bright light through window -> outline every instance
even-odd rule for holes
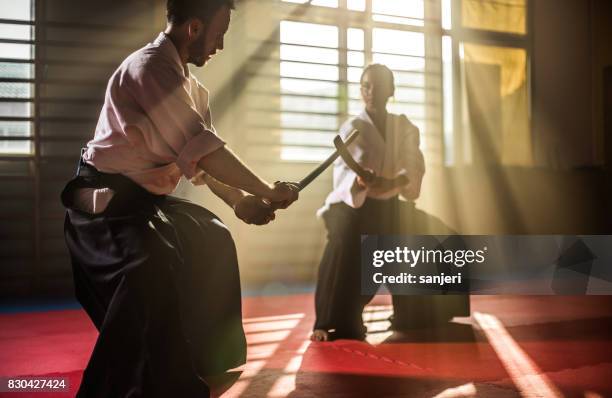
[[[31,20],[32,14],[32,9],[30,0],[0,0],[0,14],[2,17],[2,19],[27,21]]]
[[[452,15],[451,0],[442,0],[442,28],[445,29],[451,29],[452,27]]]
[[[464,145],[455,138],[456,106],[452,99],[462,93],[453,92],[456,76],[452,54],[453,32],[452,13],[459,12],[464,28],[524,33],[526,0],[511,0],[500,2],[489,0],[364,0],[283,0],[281,1],[337,8],[334,10],[323,10],[317,7],[307,8],[298,16],[291,14],[292,21],[282,21],[280,25],[279,69],[281,98],[279,102],[281,133],[281,151],[283,160],[319,160],[326,155],[331,147],[328,138],[337,133],[338,126],[349,117],[358,115],[363,109],[359,83],[364,68],[369,62],[384,64],[393,71],[396,87],[395,94],[388,104],[389,112],[404,114],[420,129],[422,149],[428,162],[442,162],[445,158],[447,166],[463,160],[453,159],[459,152],[453,147]],[[464,43],[458,42],[457,62],[464,60]],[[509,21],[513,26],[501,26],[502,21]],[[429,28],[425,27],[426,15]],[[344,42],[347,48],[339,48]]]
[[[454,128],[453,121],[453,109],[454,105],[453,98],[452,61],[452,39],[448,36],[444,36],[442,39],[443,82],[443,110],[444,134],[443,132],[445,147],[445,163],[451,166],[454,162],[454,139],[453,132]]]
[[[338,82],[340,75],[338,40],[338,26],[286,21],[282,21],[280,27],[280,68],[281,100],[280,104],[281,116],[281,159],[291,161],[317,161],[325,157],[332,151],[331,144],[338,127],[339,104],[338,99]]]
[[[331,140],[327,139],[335,135],[342,119],[359,114],[363,108],[359,84],[366,62],[366,50],[371,51],[372,62],[385,64],[394,71],[397,85],[395,97],[388,106],[391,112],[405,114],[421,128],[423,144],[425,141],[427,113],[425,83],[425,33],[404,30],[373,27],[370,38],[371,48],[366,48],[366,32],[363,28],[351,27],[346,28],[346,65],[340,65],[339,32],[338,26],[291,21],[282,21],[280,25],[280,57],[281,99],[280,103],[281,145],[281,156],[282,160],[306,161],[323,159],[331,150]],[[372,11],[386,17],[420,19],[424,17],[423,1],[386,0],[382,1],[372,0]],[[365,2],[347,1],[347,9],[358,9],[365,6]],[[348,97],[345,103],[339,97],[341,85],[346,85]],[[346,82],[339,81],[342,75],[346,76]]]
[[[372,0],[372,8],[373,18],[375,21],[422,26],[424,25],[424,0]]]
[[[372,33],[373,51],[377,52],[398,54],[416,56],[421,57],[425,57],[424,40],[424,34],[416,32],[374,28]]]
[[[280,38],[282,43],[298,44],[314,46],[331,47],[338,48],[338,29],[336,26],[288,21],[281,21],[280,28]]]
[[[424,18],[424,0],[372,0],[372,13],[394,16],[407,17],[409,18],[422,19]]]
[[[30,42],[33,38],[33,27],[29,25],[10,23],[12,21],[30,21],[32,14],[32,9],[30,0],[0,0],[0,18],[7,23],[0,23],[0,39],[8,39],[16,41],[16,43],[0,43],[0,58],[5,59],[0,62],[0,78],[12,80],[0,83],[0,138],[0,153],[7,154],[29,154],[31,150],[31,144],[29,140],[32,128],[29,119],[32,115],[32,109],[33,85],[29,81],[33,76],[32,58],[33,52],[33,47]]]
[[[337,8],[338,6],[338,0],[281,0],[284,2],[303,4],[311,2],[310,3],[310,5],[328,7]]]
[[[364,32],[362,29],[350,28],[347,31],[347,37],[348,49],[353,50],[364,50]]]
[[[347,8],[350,10],[361,11],[365,11],[366,7],[366,3],[365,0],[347,0]]]

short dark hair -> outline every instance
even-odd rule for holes
[[[391,91],[395,91],[395,81],[393,73],[386,65],[374,63],[375,64],[370,64],[364,68],[359,82],[363,81],[363,78],[366,72],[370,71],[380,76],[381,75],[385,77],[389,83]]]
[[[235,8],[235,0],[167,0],[167,19],[169,23],[180,25],[191,18],[197,18],[204,22],[208,22],[213,17],[220,7],[227,5],[231,10]]]

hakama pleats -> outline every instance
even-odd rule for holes
[[[241,294],[236,250],[231,235],[219,218],[204,208],[188,201],[167,196],[133,196],[118,191],[105,212],[95,215],[84,213],[66,204],[65,236],[72,260],[76,296],[100,333],[84,374],[77,397],[207,397],[210,391],[202,377],[221,373],[245,363],[246,343],[241,320]]]

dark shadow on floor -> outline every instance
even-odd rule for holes
[[[452,390],[469,390],[470,394],[465,396],[484,398],[515,398],[520,396],[516,390],[492,384],[472,384],[468,381],[449,380],[430,378],[404,377],[390,377],[370,375],[355,375],[334,373],[298,372],[296,379],[296,389],[287,396],[293,398],[319,397],[352,398],[392,397],[397,398],[404,397],[409,398],[455,397],[463,395],[451,395]]]
[[[416,329],[408,331],[395,332],[382,342],[384,344],[411,343],[435,343],[472,342],[481,341],[485,338],[480,334],[476,333],[471,325],[450,323],[433,328],[428,328]]]

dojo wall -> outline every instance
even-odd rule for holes
[[[64,183],[74,174],[80,149],[93,134],[103,99],[108,78],[124,57],[148,41],[160,29],[154,26],[155,12],[154,2],[149,0],[116,0],[94,1],[71,0],[35,1],[36,13],[34,79],[33,83],[35,93],[33,129],[35,153],[31,156],[4,156],[0,161],[0,298],[71,292],[71,268],[63,237],[64,211],[59,201],[59,195]]]
[[[418,206],[438,216],[462,233],[611,233],[610,127],[604,127],[603,68],[612,64],[610,37],[611,4],[605,0],[565,0],[562,5],[557,0],[533,0],[532,125],[537,167],[429,167]],[[42,19],[54,23],[46,28],[37,76],[41,97],[37,125],[39,154],[31,158],[0,162],[0,297],[10,297],[71,292],[71,269],[62,236],[63,212],[57,198],[64,182],[72,175],[80,147],[92,136],[108,76],[125,56],[153,38],[163,27],[163,0],[102,1],[48,0]],[[252,131],[245,127],[246,109],[256,98],[247,92],[261,83],[248,77],[260,64],[256,59],[275,50],[259,46],[256,39],[266,40],[279,27],[269,1],[240,0],[226,42],[226,50],[203,69],[193,70],[212,92],[213,119],[220,134],[253,169],[270,180],[302,178],[315,164],[280,162],[272,139],[277,132]],[[314,215],[332,186],[329,171],[302,193],[301,200],[288,210],[279,211],[277,221],[266,227],[251,227],[238,222],[228,208],[204,188],[194,188],[182,182],[178,193],[202,204],[218,214],[230,227],[238,248],[244,288],[290,289],[289,284],[312,282],[325,240],[323,224]],[[265,67],[275,67],[270,60]]]

